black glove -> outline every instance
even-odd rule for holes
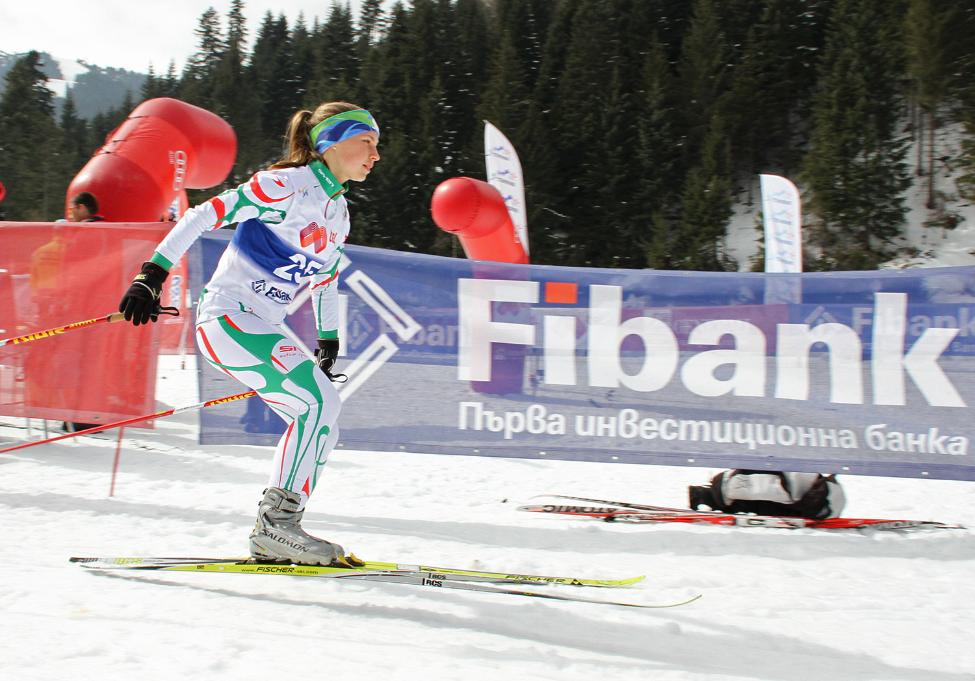
[[[131,321],[134,325],[147,324],[150,320],[156,322],[161,311],[160,298],[162,286],[169,273],[160,266],[151,262],[144,262],[140,273],[136,276],[120,302],[119,312],[123,313],[125,321]]]
[[[348,377],[344,374],[337,373],[333,374],[331,370],[336,362],[340,347],[339,339],[318,339],[318,347],[315,351],[315,357],[319,367],[331,381],[335,381],[344,382]]]

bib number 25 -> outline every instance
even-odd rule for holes
[[[291,263],[279,267],[274,270],[274,274],[278,277],[285,280],[300,283],[321,269],[323,263],[313,260],[309,261],[303,254],[297,253],[290,257]]]

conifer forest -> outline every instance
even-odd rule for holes
[[[515,144],[524,170],[532,262],[560,265],[721,271],[740,269],[727,253],[723,241],[735,204],[758,202],[757,174],[770,172],[791,178],[803,192],[808,270],[873,269],[897,253],[906,219],[905,188],[928,181],[927,206],[934,224],[949,229],[958,218],[945,205],[975,198],[975,0],[461,0],[361,1],[355,14],[345,2],[323,0],[321,17],[264,16],[256,26],[245,21],[246,0],[232,0],[225,14],[209,8],[196,22],[197,49],[181,72],[150,69],[144,86],[116,110],[87,120],[79,117],[69,95],[58,115],[35,51],[20,58],[8,74],[0,105],[0,179],[7,189],[0,220],[50,221],[62,216],[66,186],[106,138],[144,98],[174,97],[214,112],[232,124],[238,138],[238,157],[224,187],[234,186],[280,157],[286,123],[294,112],[330,100],[348,100],[371,110],[382,127],[381,160],[367,182],[354,185],[348,196],[353,218],[352,244],[444,255],[461,255],[455,239],[435,227],[430,215],[430,195],[442,180],[461,175],[484,179],[483,120],[493,122]],[[956,196],[937,191],[932,178],[949,164],[957,175]],[[962,143],[946,151],[943,131],[954,130]],[[190,192],[191,203],[202,201],[223,187]]]

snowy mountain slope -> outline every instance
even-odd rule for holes
[[[117,68],[96,66],[85,61],[53,56],[47,53],[41,53],[43,73],[48,76],[48,86],[55,95],[55,112],[59,115],[67,92],[70,87],[79,118],[90,119],[97,114],[108,112],[122,104],[128,93],[135,102],[140,100],[141,87],[147,77],[143,74]],[[0,51],[0,95],[5,87],[5,74],[23,54],[13,54]]]

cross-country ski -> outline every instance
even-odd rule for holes
[[[702,597],[699,593],[677,601],[662,603],[646,603],[618,600],[605,600],[566,593],[542,592],[514,588],[514,585],[536,585],[568,584],[576,586],[624,586],[637,582],[642,578],[619,580],[587,580],[572,578],[555,578],[538,575],[511,575],[458,570],[438,570],[385,563],[366,563],[364,567],[355,568],[259,563],[249,560],[164,559],[100,558],[73,557],[70,561],[92,570],[119,570],[123,571],[235,575],[280,576],[391,583],[463,591],[519,596],[569,602],[651,609],[670,608],[690,604]]]
[[[638,583],[644,579],[643,575],[617,579],[515,573],[405,564],[379,561],[365,561],[362,566],[352,568],[340,567],[283,565],[270,563],[262,563],[246,558],[179,558],[118,556],[114,557],[72,557],[69,561],[89,568],[104,569],[187,570],[240,572],[250,574],[293,574],[301,576],[334,575],[342,577],[353,576],[358,573],[385,573],[416,574],[446,580],[525,584],[553,584],[610,588],[630,586]],[[284,568],[299,568],[290,571]]]
[[[517,510],[527,512],[589,518],[611,522],[652,524],[657,523],[672,523],[703,524],[749,528],[789,529],[900,531],[915,530],[961,530],[964,526],[937,521],[905,519],[836,517],[821,520],[798,517],[752,514],[738,514],[677,508],[564,495],[545,495],[554,502],[520,505]]]

